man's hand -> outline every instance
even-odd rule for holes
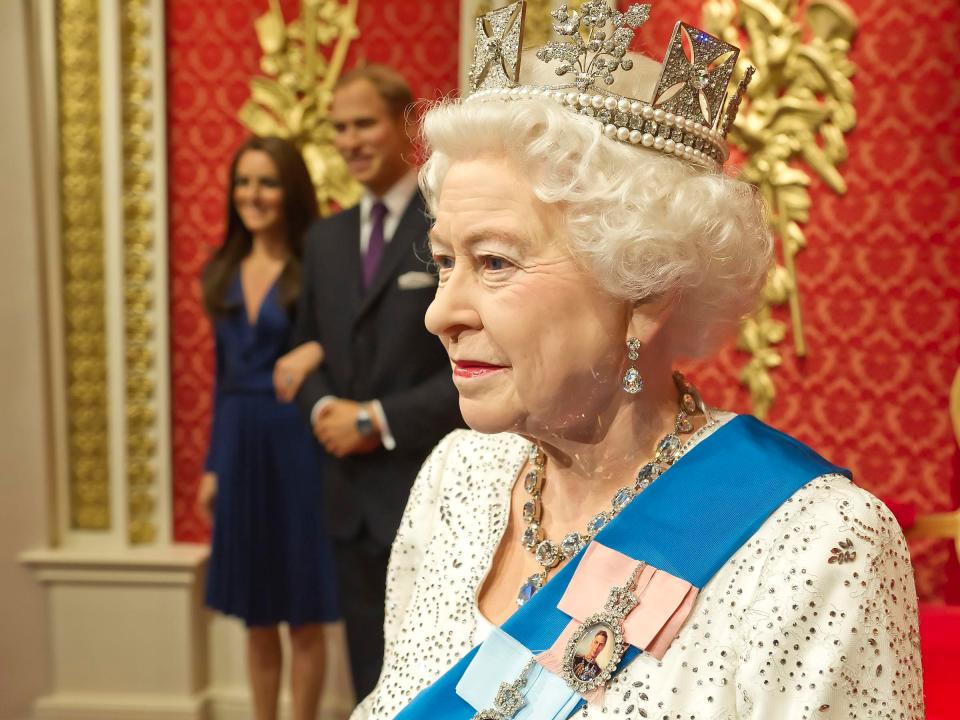
[[[338,458],[372,452],[381,444],[380,429],[375,414],[371,413],[373,432],[366,436],[360,435],[356,426],[357,416],[361,406],[358,402],[342,399],[331,399],[324,404],[317,415],[313,430],[316,437],[328,452]]]

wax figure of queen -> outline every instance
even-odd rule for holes
[[[723,174],[726,131],[739,97],[724,98],[737,50],[694,28],[679,23],[662,64],[625,53],[634,29],[646,19],[646,5],[621,13],[593,0],[574,13],[562,7],[554,14],[559,42],[517,59],[523,6],[516,2],[480,21],[471,97],[439,104],[424,116],[424,137],[431,154],[419,177],[435,222],[429,237],[441,280],[425,320],[448,352],[464,418],[472,430],[455,430],[436,447],[416,480],[393,550],[388,574],[385,664],[380,680],[353,718],[600,718],[919,718],[923,716],[915,595],[909,556],[899,528],[887,508],[812,450],[753,419],[712,408],[673,367],[678,359],[711,353],[753,307],[771,261],[771,244],[755,190]],[[582,670],[586,655],[599,669]]]
[[[426,234],[429,226],[414,169],[408,164],[411,148],[406,115],[412,103],[412,93],[403,78],[387,67],[370,65],[344,74],[334,92],[330,117],[336,132],[334,143],[365,192],[358,206],[317,222],[308,233],[303,266],[304,276],[293,352],[278,362],[273,375],[278,394],[286,400],[295,397],[318,439],[331,456],[327,477],[330,534],[333,540],[354,685],[358,698],[367,694],[376,682],[382,662],[384,589],[388,556],[413,480],[432,446],[462,422],[445,352],[423,325],[423,316],[437,286],[436,272],[429,272]]]

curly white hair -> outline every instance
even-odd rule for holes
[[[530,179],[535,195],[544,202],[558,204],[562,209],[570,253],[612,296],[636,302],[665,294],[676,295],[671,335],[674,354],[679,357],[701,357],[714,351],[736,327],[739,321],[754,309],[772,261],[772,241],[765,222],[763,205],[754,187],[718,172],[705,170],[659,152],[604,137],[601,123],[575,114],[544,97],[529,97],[512,101],[443,101],[431,108],[424,117],[422,136],[430,157],[420,170],[420,182],[431,212],[435,206],[450,164],[486,156],[510,158]],[[642,56],[634,56],[640,70],[630,73],[633,87],[613,90],[628,97],[647,97],[642,91],[651,88],[659,65]],[[525,78],[524,83],[545,85],[545,80]]]

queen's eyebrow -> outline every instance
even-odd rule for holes
[[[522,251],[528,249],[530,245],[529,239],[513,232],[502,228],[479,228],[471,232],[463,239],[463,244],[468,250],[477,244],[485,241],[494,240],[505,241],[515,246]],[[427,235],[431,245],[437,244],[445,246],[450,246],[447,241],[443,239],[435,229],[431,229]]]

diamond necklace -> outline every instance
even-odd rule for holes
[[[680,372],[674,372],[673,379],[680,395],[679,408],[673,430],[660,439],[656,446],[655,459],[640,467],[633,485],[620,488],[613,496],[610,509],[599,512],[588,521],[585,533],[568,532],[558,544],[548,538],[540,522],[542,515],[542,495],[546,457],[541,448],[535,445],[531,448],[529,458],[532,467],[524,476],[524,489],[531,497],[523,504],[522,513],[525,526],[521,539],[522,545],[535,556],[541,570],[527,578],[517,594],[517,606],[525,604],[545,583],[550,570],[575,555],[614,517],[633,499],[674,463],[681,453],[682,445],[679,435],[691,432],[693,428],[692,415],[703,411],[704,407],[697,391]]]

